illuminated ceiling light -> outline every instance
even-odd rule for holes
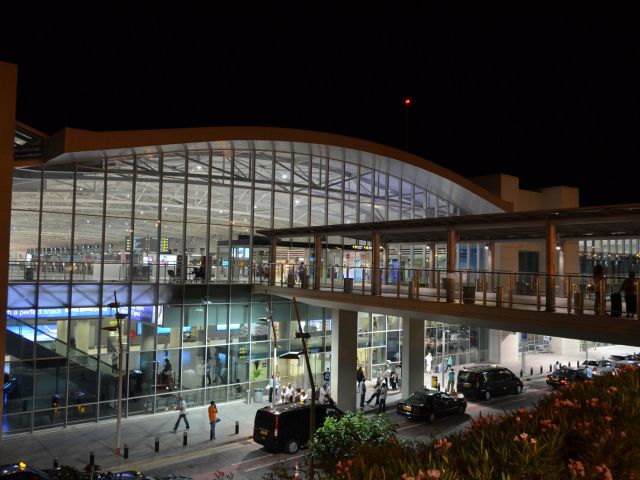
[[[140,214],[143,215],[144,213],[144,211],[141,211]]]
[[[288,177],[287,174],[282,174],[282,178],[285,179],[289,178]]]
[[[202,170],[202,166],[198,165],[197,168],[198,170]]]
[[[167,211],[168,209],[168,207],[164,207],[164,211]]]
[[[301,201],[296,199],[295,202],[297,204],[301,203],[299,202]]]
[[[90,223],[90,220],[88,219],[87,218],[86,223]]]

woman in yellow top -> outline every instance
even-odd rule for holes
[[[208,409],[208,413],[210,424],[210,440],[216,439],[215,431],[215,427],[218,422],[220,422],[220,418],[217,417],[218,411],[215,402],[211,401]]]

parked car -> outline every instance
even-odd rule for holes
[[[48,474],[38,469],[29,466],[22,462],[16,462],[18,463],[7,464],[0,466],[0,479],[5,480],[51,480]]]
[[[300,447],[308,444],[311,404],[308,402],[303,404],[299,403],[285,403],[264,407],[256,411],[254,425],[253,440],[271,451],[282,451],[292,454],[297,452]],[[343,412],[336,407],[334,403],[319,403],[315,405],[316,410],[315,417],[315,429],[321,428],[326,418],[339,418],[343,416]]]
[[[454,414],[463,414],[467,406],[467,401],[463,394],[458,394],[452,395],[439,391],[422,388],[410,395],[406,400],[402,401],[397,404],[397,413],[410,418],[421,419],[426,419],[430,424],[438,417]]]
[[[546,377],[546,383],[554,388],[558,388],[568,384],[574,383],[585,380],[586,376],[583,368],[561,367]]]
[[[482,365],[472,367],[468,369],[459,371],[457,381],[457,392],[464,394],[466,397],[473,396],[477,399],[489,400],[492,396],[505,393],[521,393],[523,389],[523,381],[507,368],[495,365]]]
[[[633,367],[640,368],[640,360],[623,360],[615,362],[614,366],[614,370],[616,371],[622,368],[627,367]]]
[[[640,360],[636,354],[613,354],[609,356],[609,360],[614,361],[612,362],[617,362],[625,360]]]
[[[614,365],[612,361],[601,359],[603,360],[585,360],[582,362],[582,366],[585,367],[588,365],[590,366],[594,375],[603,375],[614,372]]]

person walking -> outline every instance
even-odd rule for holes
[[[371,401],[375,398],[375,402],[374,407],[379,405],[379,399],[381,391],[381,383],[377,383],[373,393],[370,398],[366,401],[367,405],[370,405]]]
[[[360,394],[360,408],[363,409],[364,407],[366,392],[366,385],[364,379],[358,383],[358,391]]]
[[[451,368],[448,373],[448,380],[447,387],[446,389],[447,393],[451,393],[454,391],[455,377],[455,369]]]
[[[593,275],[594,302],[594,311],[595,315],[601,315],[601,300],[604,299],[602,290],[604,287],[604,270],[602,264],[598,264],[594,266]],[[602,312],[604,309],[602,307]]]
[[[447,371],[451,368],[453,367],[453,360],[452,356],[449,356],[448,360],[447,358],[446,369],[445,371]]]
[[[273,397],[275,390],[275,380],[273,375],[272,375],[268,383],[267,388],[269,392],[269,397],[268,399],[269,403],[273,403]]]
[[[365,376],[363,370],[361,366],[359,366],[356,373],[356,381],[359,383],[365,380]]]
[[[216,430],[216,424],[222,420],[218,416],[218,412],[217,407],[214,401],[211,401],[208,409],[208,413],[210,425],[210,441],[216,439],[215,428]]]
[[[587,364],[585,369],[584,372],[586,379],[587,379],[591,380],[593,377],[593,372],[590,366]]]
[[[186,426],[187,431],[190,428],[189,423],[187,417],[187,406],[186,402],[183,398],[179,396],[178,398],[179,402],[179,411],[180,413],[178,418],[173,429],[174,434],[176,432],[178,427],[181,420],[182,419],[184,419]]]
[[[325,372],[323,374],[323,379],[325,387],[325,388],[330,389],[330,380],[331,376],[330,369],[327,367]]]
[[[627,278],[623,282],[621,287],[619,291],[624,293],[625,304],[626,308],[626,318],[632,318],[636,315],[637,301],[637,281],[635,277],[635,271],[630,271]]]
[[[426,367],[425,365],[425,370],[427,374],[431,374],[432,368],[432,361],[433,359],[431,351],[429,351],[427,355],[425,357],[425,361]]]

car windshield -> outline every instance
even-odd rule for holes
[[[411,403],[430,403],[433,397],[432,395],[427,395],[426,393],[422,392],[414,392],[411,396],[410,395],[406,401],[406,402]]]
[[[474,375],[472,372],[468,371],[460,371],[458,375],[458,381],[461,382],[466,383],[470,383],[473,381]]]

